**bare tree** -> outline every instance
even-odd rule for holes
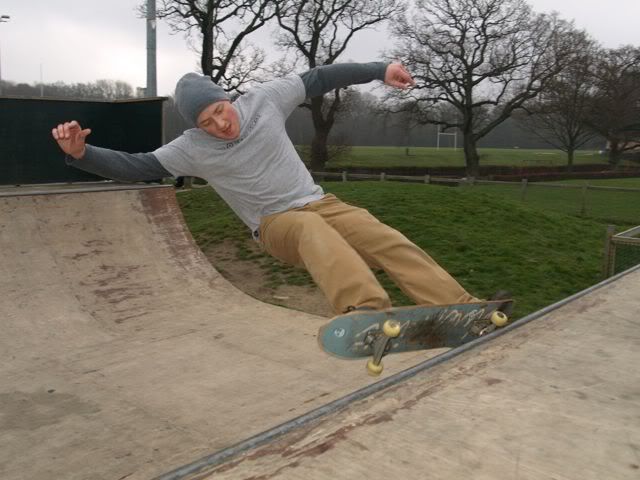
[[[227,90],[242,93],[242,86],[256,79],[265,57],[264,51],[247,43],[246,38],[261,27],[273,17],[273,0],[160,0],[156,15],[160,18],[165,18],[174,32],[183,32],[190,38],[195,33],[201,40],[198,50],[201,57],[201,68],[204,75],[210,76],[215,83],[219,84]],[[142,5],[139,9],[144,16],[146,6]]]
[[[309,69],[317,66],[333,64],[344,52],[352,38],[360,31],[373,27],[398,13],[402,5],[398,0],[285,0],[276,2],[276,14],[281,31],[277,41],[278,45],[295,53],[296,62],[304,62]],[[323,169],[328,157],[327,141],[341,104],[340,90],[336,90],[331,98],[323,96],[313,98],[304,106],[311,110],[315,133],[311,147],[311,169]]]
[[[462,134],[468,176],[476,177],[479,171],[478,141],[511,116],[513,112],[538,95],[570,62],[576,51],[572,25],[553,15],[535,14],[524,0],[416,0],[417,8],[398,20],[394,29],[401,42],[394,52],[394,57],[402,60],[415,77],[416,87],[403,97],[401,108],[412,112],[419,122],[440,124],[445,128],[458,128]],[[439,115],[440,109],[435,107],[444,104],[452,106],[456,113],[452,119]]]
[[[587,123],[592,107],[594,85],[593,68],[596,58],[602,53],[594,42],[581,33],[575,33],[583,36],[583,45],[574,61],[561,72],[549,81],[545,90],[527,107],[525,115],[516,115],[517,119],[522,126],[552,146],[567,153],[567,169],[571,172],[574,162],[575,152],[598,135]]]
[[[589,123],[591,127],[608,141],[609,155],[609,160],[612,165],[618,165],[624,152],[638,147],[640,143],[640,47],[627,46],[616,49],[605,50],[597,61],[594,69],[595,89],[591,110],[589,116]]]

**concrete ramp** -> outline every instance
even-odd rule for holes
[[[330,358],[317,347],[315,334],[325,319],[257,302],[233,287],[212,268],[185,228],[172,188],[102,187],[43,191],[25,188],[0,190],[0,465],[0,477],[4,480],[31,479],[148,479],[243,440],[339,398],[373,382],[364,372],[364,362],[348,362]],[[388,375],[427,359],[424,352],[396,357],[387,366]]]
[[[331,412],[260,445],[195,472],[187,476],[188,467],[171,473],[162,478],[219,479],[374,479],[431,479],[446,480],[475,479],[638,480],[640,473],[640,267],[520,321],[491,338],[487,337],[456,351],[447,352],[445,362],[434,359],[386,380],[386,388],[371,394],[371,387],[342,408],[326,409]]]

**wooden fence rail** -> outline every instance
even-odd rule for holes
[[[339,178],[346,182],[350,179],[357,180],[368,180],[391,181],[396,180],[417,183],[421,183],[471,185],[520,185],[524,193],[529,187],[560,188],[582,190],[630,192],[640,193],[640,188],[613,187],[589,185],[588,183],[580,184],[563,184],[543,182],[530,182],[524,179],[520,182],[485,180],[462,178],[434,177],[429,175],[419,176],[390,175],[383,172],[379,174],[371,174],[351,173],[345,171],[341,172],[311,172],[315,178]]]

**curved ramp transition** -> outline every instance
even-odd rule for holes
[[[334,479],[436,479],[441,480],[480,479],[634,480],[640,478],[640,267],[522,320],[487,341],[481,341],[444,362],[427,361],[400,382],[271,441],[183,479]]]
[[[215,271],[193,241],[184,224],[172,187],[104,187],[93,189],[60,187],[47,191],[23,188],[0,190],[0,430],[0,477],[4,480],[31,479],[147,479],[231,445],[373,382],[364,372],[364,362],[346,362],[329,357],[318,348],[315,337],[318,328],[326,319],[261,303],[237,290]],[[426,359],[422,353],[395,358],[388,366],[389,374]]]

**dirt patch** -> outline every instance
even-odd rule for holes
[[[281,285],[275,288],[269,286],[268,275],[258,262],[253,260],[244,260],[238,259],[238,247],[233,242],[227,241],[207,248],[203,251],[211,263],[223,276],[237,288],[260,301],[329,318],[333,315],[330,306],[323,294],[315,285],[311,286]],[[252,243],[247,243],[246,248],[258,251],[258,247]]]

